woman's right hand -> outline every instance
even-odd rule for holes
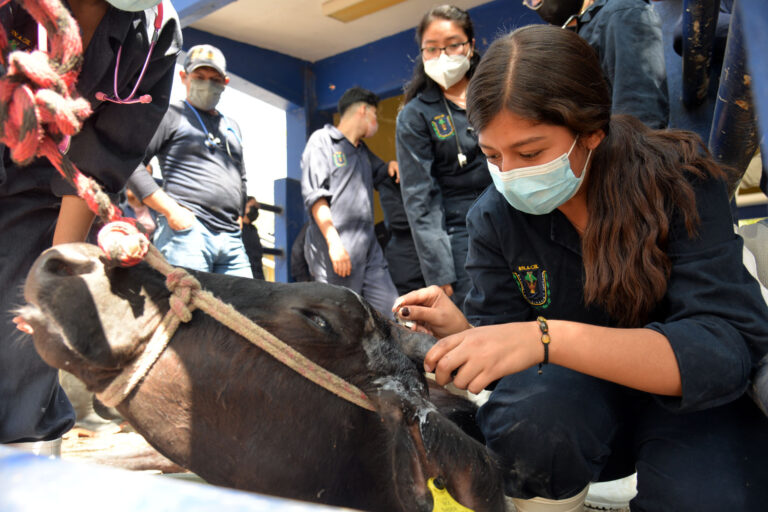
[[[414,322],[413,330],[428,333],[440,338],[465,330],[472,327],[460,310],[452,301],[440,286],[433,285],[428,287],[413,291],[398,298],[395,302],[392,310],[401,320]]]

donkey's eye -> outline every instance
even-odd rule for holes
[[[299,311],[301,315],[321,329],[327,331],[331,330],[330,324],[323,316],[316,312],[310,310],[300,309]]]
[[[328,328],[328,324],[326,320],[321,316],[316,314],[309,316],[309,319],[319,327],[324,329]]]

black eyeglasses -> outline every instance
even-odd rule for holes
[[[443,47],[435,47],[431,46],[420,48],[421,52],[424,57],[429,60],[430,59],[439,57],[440,53],[444,51],[449,56],[462,54],[464,45],[471,43],[468,41],[459,43],[453,43]]]

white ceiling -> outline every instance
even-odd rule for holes
[[[322,0],[239,0],[229,4],[192,24],[194,28],[223,37],[285,54],[312,62],[352,49],[416,26],[426,11],[443,2],[432,0],[408,0],[346,24],[321,14]],[[489,0],[451,0],[453,4],[464,9],[487,3]]]

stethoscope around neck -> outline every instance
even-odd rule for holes
[[[204,145],[208,148],[213,150],[221,145],[221,139],[213,135],[213,133],[209,132],[206,126],[196,108],[185,99],[184,102],[191,110],[195,115],[205,135],[204,138]],[[226,124],[226,130],[232,133],[237,141],[242,147],[242,140],[223,115],[219,114],[223,119]],[[231,152],[228,137],[225,137],[225,145],[227,153],[231,159],[235,160]]]
[[[114,95],[110,97],[105,93],[100,91],[95,94],[95,98],[100,101],[105,101],[120,104],[130,104],[141,103],[146,104],[151,103],[153,97],[149,94],[142,95],[138,98],[133,98],[142,80],[147,68],[154,48],[158,39],[163,19],[163,5],[161,1],[157,6],[157,13],[154,23],[154,29],[148,53],[140,74],[129,96],[125,98],[120,98],[118,91],[118,74],[123,46],[121,44],[118,50],[116,60],[113,83],[113,91]]]

